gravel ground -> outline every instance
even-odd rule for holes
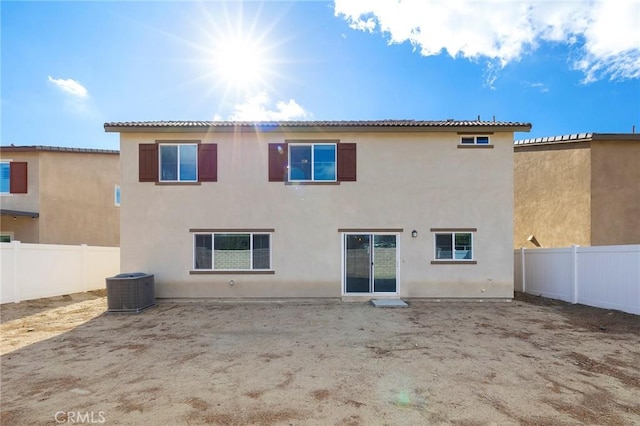
[[[497,424],[542,425],[640,425],[640,316],[564,303],[517,294],[513,302],[434,302],[408,299],[409,308],[382,309],[363,303],[344,303],[332,300],[252,301],[164,301],[139,315],[107,313],[104,292],[96,292],[1,305],[1,425],[84,424],[351,425],[415,425],[422,424],[481,425]]]

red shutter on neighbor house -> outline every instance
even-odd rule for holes
[[[356,181],[356,143],[337,143],[337,181]]]
[[[217,182],[217,144],[198,144],[198,182]]]
[[[158,144],[139,144],[139,182],[158,182]]]
[[[10,162],[10,193],[15,194],[23,194],[27,193],[28,186],[27,177],[27,162]]]
[[[288,161],[288,147],[286,143],[280,143],[278,144],[269,144],[268,149],[268,154],[269,182],[286,182]]]

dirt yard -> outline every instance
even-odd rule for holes
[[[139,315],[106,313],[105,295],[88,293],[1,306],[1,425],[73,424],[218,425],[417,425],[428,424],[475,425],[495,424],[544,425],[640,425],[640,316],[518,295],[514,302],[443,302],[409,301],[409,308],[382,309],[363,303],[342,303],[337,301],[237,302],[164,302]]]

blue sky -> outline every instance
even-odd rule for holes
[[[516,139],[587,132],[631,132],[633,124],[640,131],[640,1],[634,0],[588,1],[442,1],[340,0],[286,2],[282,1],[104,2],[1,2],[1,145],[42,145],[118,149],[118,134],[104,134],[103,122],[158,120],[265,120],[472,119],[476,118],[532,122],[532,132],[516,134]]]

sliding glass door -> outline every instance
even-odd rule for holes
[[[397,293],[397,235],[379,234],[344,234],[344,255],[345,275],[344,280],[346,294]]]

